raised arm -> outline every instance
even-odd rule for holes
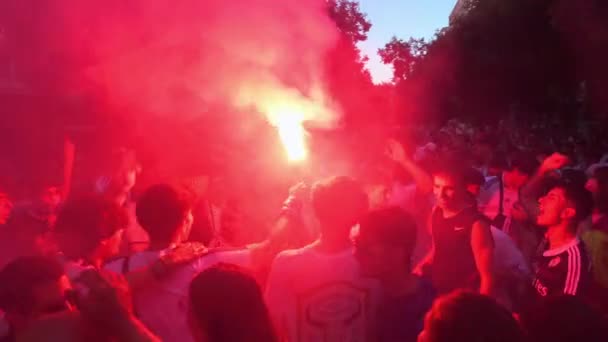
[[[568,157],[559,153],[555,153],[545,159],[537,171],[528,182],[527,184],[520,189],[519,200],[522,206],[530,218],[535,219],[538,214],[538,199],[541,194],[543,183],[547,175],[566,166],[569,162]]]
[[[402,145],[397,140],[389,140],[388,144],[387,153],[390,158],[406,170],[411,175],[415,182],[420,193],[427,194],[432,192],[433,188],[432,180],[431,176],[408,157]]]

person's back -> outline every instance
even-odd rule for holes
[[[467,292],[457,291],[442,297],[435,301],[432,308],[427,314],[424,331],[419,336],[418,342],[454,342],[458,341],[475,342],[520,342],[524,340],[522,331],[509,311],[502,307],[492,298],[483,295]]]
[[[137,288],[133,294],[134,308],[141,320],[165,341],[187,341],[192,340],[186,321],[188,287],[194,276],[219,261],[245,266],[250,265],[250,253],[246,251],[212,253],[208,254],[180,267],[167,276],[148,283],[145,287]],[[137,252],[127,257],[115,260],[106,265],[105,269],[118,274],[125,274],[135,270],[149,267],[157,261],[173,246],[179,245],[187,240],[192,220],[190,205],[180,193],[170,186],[161,184],[150,187],[142,195],[137,204],[137,216],[139,223],[149,232],[151,247],[148,251]]]
[[[363,279],[360,275],[359,266],[353,252],[353,247],[349,237],[350,230],[357,222],[367,205],[367,198],[357,183],[345,177],[338,177],[316,186],[313,192],[313,206],[321,224],[322,236],[320,240],[302,249],[282,252],[275,259],[269,277],[266,298],[273,318],[287,336],[289,341],[367,341],[371,332],[368,330],[374,308],[376,290],[374,281]]]
[[[133,301],[135,312],[141,320],[146,325],[164,341],[191,341],[192,337],[187,324],[187,300],[188,288],[191,280],[202,271],[220,262],[228,263],[246,267],[250,266],[250,255],[248,250],[230,251],[210,253],[190,263],[179,267],[167,276],[148,283],[145,287],[133,290]],[[141,269],[151,266],[169,250],[145,251],[134,254],[127,258],[118,259],[106,265],[105,269],[118,274],[128,273],[129,271]]]

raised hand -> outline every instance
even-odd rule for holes
[[[558,170],[566,166],[570,162],[568,157],[562,154],[558,153],[554,153],[545,159],[542,163],[540,169],[541,173],[546,173]]]
[[[387,156],[392,160],[396,162],[401,163],[407,160],[407,156],[404,149],[403,145],[396,140],[394,139],[390,139],[387,144],[386,153]]]

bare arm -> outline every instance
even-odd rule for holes
[[[420,193],[425,194],[432,192],[433,185],[431,176],[425,171],[413,162],[407,155],[402,145],[395,140],[390,140],[388,144],[388,156],[406,170],[413,178]]]
[[[483,220],[479,220],[473,224],[471,236],[471,245],[474,256],[477,269],[481,279],[480,290],[480,294],[491,295],[494,285],[493,259],[494,257],[494,242],[489,224]]]
[[[432,217],[434,209],[429,216],[427,220],[427,229],[431,237],[431,247],[428,252],[425,256],[414,269],[413,273],[421,276],[425,274],[427,269],[433,264],[434,257],[435,251],[435,245],[432,232]]]
[[[432,179],[430,175],[416,164],[409,158],[405,158],[404,160],[399,163],[412,177],[414,180],[420,193],[424,194],[428,194],[432,192],[433,188]]]

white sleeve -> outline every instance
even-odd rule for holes
[[[231,264],[250,269],[252,268],[252,264],[251,251],[247,249],[241,249],[243,250],[224,251],[212,252],[201,257],[192,262],[192,266],[197,273],[201,272],[208,268],[220,263]]]

